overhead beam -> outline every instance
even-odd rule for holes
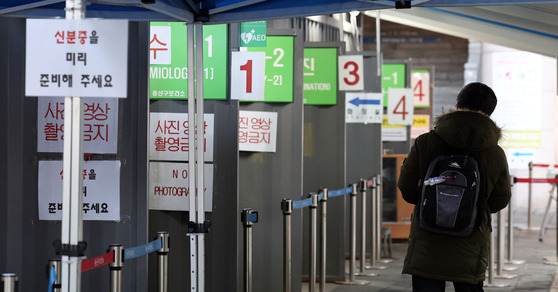
[[[558,39],[551,36],[536,33],[536,31],[530,31],[521,30],[515,27],[503,25],[499,25],[495,23],[479,21],[464,17],[459,17],[454,14],[450,14],[427,8],[414,7],[413,9],[403,10],[382,10],[380,18],[384,20],[433,31],[449,35],[491,43],[540,54],[551,57],[555,57],[558,44]],[[367,16],[376,18],[376,12],[365,12]]]
[[[32,9],[44,6],[65,2],[65,0],[45,0],[43,1],[39,1],[27,4],[17,6],[3,9],[0,10],[0,15],[4,15],[12,13],[19,12],[25,10]]]

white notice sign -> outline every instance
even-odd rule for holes
[[[77,20],[55,19],[28,19],[26,30],[26,70],[25,83],[27,96],[69,96],[92,97],[127,97],[127,78],[128,24],[127,20],[101,20],[85,19]]]
[[[84,122],[83,129],[84,134],[83,153],[117,153],[118,129],[118,99],[94,98],[88,98],[84,100],[84,109],[83,116]],[[37,152],[63,152],[64,124],[64,97],[46,97],[38,99],[37,126]]]
[[[83,167],[83,220],[120,221],[120,161],[85,161]],[[39,220],[62,220],[63,184],[63,161],[39,161],[39,179],[38,194]]]
[[[188,140],[188,113],[150,113],[150,160],[183,161],[188,161],[188,151],[189,147]],[[213,161],[214,137],[214,114],[204,114],[204,162]]]
[[[276,152],[277,122],[278,117],[277,112],[245,111],[239,111],[239,150],[242,151],[265,152]]]
[[[345,117],[346,123],[363,123],[365,124],[370,123],[381,124],[383,121],[383,107],[382,103],[384,94],[380,93],[346,92],[346,112]]]
[[[408,88],[388,88],[388,103],[387,108],[388,124],[393,125],[412,125],[414,112],[413,101],[414,101],[412,89]]]
[[[250,100],[259,101],[264,100],[265,84],[265,52],[233,52],[231,62],[231,99],[238,100]]]
[[[149,200],[149,209],[156,210],[185,211],[189,211],[189,197],[190,193],[189,182],[188,163],[150,162],[149,179],[149,188],[148,192]],[[212,211],[213,179],[213,164],[204,164],[204,209],[207,213]]]

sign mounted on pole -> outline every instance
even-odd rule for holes
[[[267,25],[266,21],[255,21],[251,22],[245,22],[240,24],[240,47],[267,47],[266,41],[267,37],[266,32],[267,34]]]
[[[339,74],[339,90],[350,91],[360,91],[364,90],[363,63],[363,55],[346,55],[344,56],[339,56],[339,68],[338,66]]]
[[[83,220],[120,221],[120,161],[88,161],[83,163],[83,204],[82,208],[83,216]],[[39,220],[62,220],[62,207],[68,208],[62,205],[63,173],[63,161],[39,161],[39,183],[38,192]]]
[[[84,134],[83,141],[83,153],[104,153],[117,154],[118,130],[118,99],[98,98],[87,98],[84,102],[84,110],[83,115],[84,119],[83,130]],[[37,152],[63,152],[63,142],[64,132],[66,128],[64,122],[64,98],[60,97],[47,97],[38,99],[37,126]],[[68,132],[71,127],[67,126]]]
[[[28,19],[26,30],[26,70],[25,83],[27,96],[65,96],[126,98],[127,94],[127,80],[128,24],[127,20],[49,19]]]
[[[239,151],[268,152],[276,152],[277,136],[277,129],[278,125],[277,121],[278,113],[276,112],[248,111],[239,111],[239,135],[238,139],[239,143]]]
[[[337,48],[304,48],[304,105],[333,105],[337,104]]]
[[[388,92],[390,88],[405,88],[406,84],[406,64],[382,64],[382,88],[384,95],[384,106],[388,106]]]
[[[231,69],[231,99],[249,101],[264,101],[265,79],[259,77],[265,74],[265,52],[232,52]]]
[[[150,27],[150,81],[149,98],[154,99],[187,99],[188,86],[187,45],[187,31],[185,23],[179,22],[151,22]],[[203,67],[204,99],[226,100],[226,96],[227,54],[227,25],[203,25]]]
[[[414,103],[414,108],[426,108],[430,107],[430,93],[431,95],[430,86],[430,72],[427,70],[412,70],[411,79],[411,88],[413,89]]]
[[[408,88],[390,88],[388,92],[389,97],[387,110],[388,118],[388,124],[393,125],[413,125],[413,116],[414,112],[413,103],[413,93],[412,89]]]
[[[366,93],[346,92],[346,113],[345,117],[346,123],[365,123],[363,124],[371,123],[382,124],[383,120],[383,107],[382,103],[383,95],[380,93]]]
[[[190,211],[189,198],[191,194],[189,186],[189,180],[188,163],[150,162],[149,177],[149,189],[148,193],[149,199],[149,209],[154,210],[186,211]],[[213,177],[213,164],[204,164],[204,182],[205,186],[204,191],[204,209],[207,213],[212,211]]]
[[[263,78],[265,83],[264,94],[264,102],[293,102],[294,57],[294,36],[267,36],[267,47],[250,47],[245,49],[249,52],[265,52],[265,73],[261,75],[252,74],[252,80],[256,82]]]

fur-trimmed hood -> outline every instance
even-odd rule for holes
[[[471,144],[470,150],[475,151],[481,151],[489,149],[497,145],[502,136],[502,129],[496,125],[494,121],[487,115],[479,111],[475,111],[460,109],[447,112],[441,115],[436,118],[434,131],[447,143],[452,146],[458,148],[465,148],[467,144],[467,139],[471,131],[474,131],[474,137]]]

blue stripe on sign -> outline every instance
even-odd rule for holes
[[[297,209],[307,207],[311,205],[312,205],[312,197],[311,197],[304,200],[294,201],[293,204],[293,209]]]
[[[127,260],[143,256],[162,248],[162,245],[161,238],[159,238],[155,240],[146,244],[132,248],[125,249],[124,252],[124,259]]]

